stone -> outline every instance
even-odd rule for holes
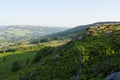
[[[79,77],[74,75],[72,78],[72,80],[80,80]]]
[[[72,41],[77,40],[82,40],[84,38],[82,36],[78,35],[73,37],[72,36]]]
[[[104,79],[106,80],[120,80],[120,72],[115,72],[117,73],[113,73],[109,75]]]
[[[105,32],[103,33],[105,34],[109,34],[113,31],[107,31]]]
[[[32,71],[31,73],[30,71],[29,76],[32,77],[34,73]]]
[[[57,54],[53,56],[52,59],[53,60],[61,56],[58,54]]]
[[[3,80],[1,77],[0,80]]]
[[[82,36],[78,36],[78,40],[82,40],[84,38]]]

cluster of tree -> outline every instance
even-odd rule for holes
[[[15,52],[17,50],[13,48],[9,49],[3,50],[5,49],[1,50],[0,49],[0,53],[11,52]]]
[[[41,43],[48,42],[56,40],[60,40],[64,39],[64,38],[60,36],[56,36],[51,38],[49,37],[38,39],[34,39],[29,42],[32,44],[36,44]]]
[[[55,40],[59,40],[64,39],[62,37],[58,36],[51,38],[46,38],[40,39],[40,42],[47,42]]]
[[[18,61],[14,61],[12,64],[11,69],[12,73],[13,72],[19,71],[22,67]],[[27,59],[26,60],[25,65],[29,65],[27,64],[31,63],[29,58]],[[6,58],[6,57],[4,57],[3,59],[5,62]]]
[[[53,47],[47,46],[49,47],[45,47],[39,50],[35,56],[33,60],[33,63],[39,62],[41,59],[51,54],[52,52],[53,54],[54,48],[55,47]]]

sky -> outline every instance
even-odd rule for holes
[[[58,27],[56,26],[67,27],[74,27],[80,25],[88,24],[96,22],[105,21],[120,21],[120,0],[0,0],[0,25],[32,25],[47,26],[51,26]]]

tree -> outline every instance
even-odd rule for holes
[[[18,71],[20,68],[20,66],[17,61],[14,61],[12,65],[11,71],[14,72]]]
[[[51,41],[51,38],[43,38],[45,39],[40,39],[40,42],[47,42]]]
[[[3,57],[3,61],[6,61],[6,57]]]
[[[62,38],[60,36],[56,36],[55,38],[54,36],[54,40],[60,40]]]

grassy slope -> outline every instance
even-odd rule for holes
[[[25,67],[27,67],[28,68],[27,70],[28,72],[28,69],[29,69],[28,66],[22,66],[22,65],[24,65],[25,64],[27,59],[30,59],[30,62],[32,60],[36,52],[37,51],[26,51],[24,52],[7,53],[4,53],[7,55],[2,55],[1,54],[2,58],[0,58],[0,77],[4,78],[2,79],[11,80],[15,80],[17,76],[18,79],[18,77],[21,73],[25,73],[21,71],[14,73],[11,72],[11,68],[12,64],[14,61],[18,61],[19,64],[20,62],[20,64],[22,67],[22,69],[23,67],[25,72]],[[6,56],[6,61],[3,61],[3,56]]]
[[[41,57],[39,62],[34,64],[33,63],[22,68],[21,70],[14,73],[10,72],[10,68],[8,69],[7,73],[2,76],[3,77],[7,80],[15,80],[22,75],[24,75],[25,76],[21,79],[24,80],[72,80],[73,76],[74,76],[78,75],[79,65],[79,59],[81,59],[83,68],[80,76],[81,80],[104,80],[105,77],[109,74],[116,71],[119,71],[120,55],[120,49],[119,45],[118,47],[114,44],[112,44],[112,38],[110,38],[115,36],[118,37],[118,41],[120,41],[119,34],[118,35],[114,34],[115,35],[110,35],[111,37],[108,36],[101,35],[100,33],[96,33],[95,32],[95,36],[92,32],[92,35],[87,35],[85,33],[84,37],[86,35],[86,38],[82,40],[78,41],[72,41],[68,43],[65,44],[67,45],[63,45],[59,47],[55,47],[52,52],[49,52],[49,47],[47,50],[44,48],[41,49],[38,53]],[[22,64],[25,62],[27,53],[25,54],[24,60],[22,63]],[[3,65],[3,68],[5,65],[4,62],[1,62]],[[56,55],[60,55],[58,57],[54,58]],[[5,72],[5,68],[4,70],[3,72],[1,71],[0,71],[1,73]],[[31,73],[32,73],[32,75],[28,74]],[[119,28],[116,29],[119,30]],[[98,36],[99,34],[100,34],[100,36]],[[95,28],[94,30],[96,30]],[[19,57],[18,55],[17,57]],[[20,61],[19,63],[21,63]],[[32,58],[33,60],[33,57]],[[5,76],[6,75],[8,76]]]
[[[34,48],[30,50],[31,49],[27,48],[29,49],[24,51],[19,50],[15,52],[12,52],[0,54],[0,78],[2,78],[6,80],[14,80],[18,79],[21,75],[32,71],[36,69],[39,64],[31,64],[31,63],[33,59],[36,54],[36,52],[42,47],[37,48],[37,45],[22,45],[19,47],[26,48],[28,47],[30,46]],[[54,46],[56,46],[61,45],[67,42],[66,40],[64,41],[53,41],[49,43],[43,43],[39,44],[43,47],[43,45],[46,46],[51,46],[49,45]],[[20,64],[21,68],[19,71],[15,72],[11,72],[11,68],[12,64],[15,60],[16,61]],[[29,58],[29,64],[26,64],[26,62]],[[4,62],[3,60],[5,56],[6,60]]]
[[[30,80],[28,79],[35,80],[72,80],[73,76],[74,76],[78,75],[79,65],[79,59],[81,59],[82,63],[82,69],[81,76],[79,73],[81,80],[104,80],[105,77],[109,74],[113,72],[119,71],[120,55],[120,47],[115,44],[112,43],[114,36],[118,37],[118,43],[120,40],[119,35],[114,34],[109,36],[107,35],[102,35],[103,31],[101,34],[97,31],[99,33],[95,33],[95,35],[92,33],[93,36],[88,35],[88,36],[86,35],[87,38],[84,39],[79,41],[73,41],[66,44],[53,50],[53,52],[49,53],[46,56],[46,52],[42,52],[42,48],[40,51],[38,55],[43,56],[40,60],[39,64],[38,62],[39,65],[36,69],[31,72],[34,73],[31,77],[29,74],[30,73],[23,74],[25,75],[23,79],[22,77],[22,80]],[[58,55],[60,56],[54,59],[52,58],[56,55]],[[108,30],[103,29],[106,31]],[[99,34],[101,35],[99,36],[98,36]],[[94,30],[96,30],[95,28]],[[117,30],[119,30],[118,28]],[[106,25],[105,26],[106,28]],[[101,32],[101,29],[100,30]],[[49,49],[48,50],[49,52]]]

